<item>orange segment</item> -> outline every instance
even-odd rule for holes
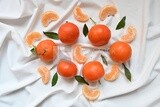
[[[77,46],[73,47],[73,57],[78,63],[82,64],[86,62],[87,61],[87,57],[81,53],[81,47],[82,49],[81,45],[75,45]]]
[[[122,37],[121,35],[120,41],[127,42],[128,43],[132,42],[135,38],[136,34],[136,30],[134,26],[130,26],[127,28],[126,35],[125,33]]]
[[[57,13],[53,11],[47,11],[43,13],[41,17],[41,22],[44,27],[47,27],[48,26],[50,22],[55,21],[59,19],[59,17]]]
[[[89,20],[89,16],[83,12],[79,6],[76,6],[73,11],[73,12],[75,19],[81,22],[85,22]]]
[[[49,82],[50,78],[50,73],[47,67],[43,66],[39,66],[38,69],[39,74],[41,75],[42,81],[45,85],[46,84]]]
[[[25,42],[26,42],[28,46],[32,46],[34,41],[39,39],[43,36],[38,32],[32,32],[28,34],[27,35],[25,38]]]
[[[115,15],[117,12],[117,8],[113,5],[107,5],[105,6],[100,9],[99,16],[100,20],[102,21],[106,19],[106,17]]]
[[[117,79],[119,75],[119,66],[117,64],[113,64],[115,65],[112,65],[110,72],[105,74],[104,77],[105,80],[109,81],[113,81]]]
[[[100,90],[98,89],[94,89],[90,87],[87,85],[83,85],[82,88],[82,92],[83,94],[87,99],[92,101],[97,99],[100,95]]]

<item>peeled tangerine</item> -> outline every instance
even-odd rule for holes
[[[46,84],[49,82],[50,78],[50,73],[47,67],[43,66],[39,66],[38,69],[39,74],[41,75],[42,81],[45,85]]]
[[[106,17],[115,15],[117,12],[117,8],[113,5],[107,5],[102,8],[101,9],[99,13],[99,17],[102,22],[104,19],[105,21]]]
[[[89,16],[83,12],[79,6],[76,6],[73,11],[73,12],[75,19],[81,22],[85,22],[89,20]]]
[[[76,61],[81,64],[85,63],[87,61],[87,57],[81,53],[81,47],[82,49],[81,45],[76,45],[73,50],[73,56]]]
[[[94,89],[90,87],[87,85],[83,85],[82,88],[82,92],[85,97],[89,100],[95,100],[99,97],[100,93],[100,90],[98,89]]]
[[[44,27],[47,27],[48,26],[50,22],[55,21],[59,19],[59,17],[57,13],[53,11],[47,11],[43,13],[41,17],[41,22]]]
[[[119,66],[117,64],[113,64],[111,67],[111,68],[110,72],[105,74],[104,77],[105,80],[109,81],[113,81],[117,79],[119,75]]]
[[[135,38],[136,34],[136,30],[134,26],[130,26],[127,28],[126,35],[125,33],[122,37],[121,35],[120,41],[127,42],[127,43],[132,42]]]
[[[43,36],[38,32],[32,32],[28,34],[27,35],[25,38],[25,42],[26,42],[28,46],[32,46],[34,41],[39,39]]]

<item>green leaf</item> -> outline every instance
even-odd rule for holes
[[[131,81],[131,74],[129,70],[125,65],[126,64],[122,64],[124,68],[125,72],[125,75],[128,80]]]
[[[52,87],[55,86],[58,80],[58,76],[57,72],[56,72],[53,77],[52,80]]]
[[[35,55],[37,54],[36,49],[36,47],[34,45],[33,48],[29,51],[33,52],[31,53]]]
[[[88,28],[86,24],[84,24],[83,29],[83,33],[85,37],[88,35]]]
[[[116,30],[120,30],[118,29],[124,28],[125,24],[126,16],[124,16],[118,24],[116,28]]]
[[[74,77],[76,78],[74,79],[78,80],[76,81],[80,83],[84,83],[88,85],[90,84],[86,82],[82,76],[78,75]]]
[[[101,54],[101,56],[102,60],[105,65],[108,65],[108,63],[104,56]]]
[[[47,37],[52,39],[59,40],[58,35],[57,33],[53,32],[43,32]]]

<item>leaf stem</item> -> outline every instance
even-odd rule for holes
[[[90,20],[96,25],[96,23],[90,16]]]

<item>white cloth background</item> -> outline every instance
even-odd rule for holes
[[[111,1],[107,0],[0,0],[0,107],[107,107],[160,107],[160,58],[160,5],[160,0],[115,0]],[[83,36],[82,32],[83,24],[75,20],[72,13],[73,8],[78,5],[91,17],[96,21],[108,25],[112,32],[112,38],[107,46],[117,40],[124,30],[115,31],[115,27],[118,22],[123,16],[127,16],[126,25],[134,25],[137,30],[137,35],[135,40],[131,44],[133,52],[131,60],[126,64],[129,68],[133,77],[132,82],[129,82],[125,77],[123,73],[121,73],[119,78],[113,82],[106,82],[103,78],[100,83],[102,83],[99,87],[101,91],[100,97],[95,101],[87,101],[82,94],[81,89],[82,85],[72,80],[67,80],[60,77],[56,86],[52,87],[50,83],[44,86],[37,72],[37,66],[46,65],[30,53],[30,48],[25,45],[24,40],[25,35],[30,32],[35,31],[42,33],[42,31],[57,31],[60,25],[66,21],[70,21],[76,23],[80,30],[80,37],[78,41],[79,43],[89,44],[88,39]],[[100,8],[109,3],[113,3],[118,7],[118,12],[115,17],[108,17],[104,22],[99,21],[98,14]],[[40,20],[41,14],[48,10],[54,10],[59,14],[60,18],[57,22],[52,22],[49,26],[45,28],[41,25]],[[63,47],[60,41],[55,41],[59,46],[60,52],[70,56],[70,51],[65,52]],[[99,52],[92,52],[93,56],[90,60],[94,59],[99,60],[98,56]],[[93,24],[90,20],[86,23],[90,28]],[[51,69],[51,78],[56,71],[56,69]],[[47,65],[50,69],[58,60],[58,58],[53,64]],[[80,75],[80,69],[81,65],[76,64],[80,67],[78,72]],[[47,39],[44,35],[42,39]],[[59,58],[64,57],[60,55]],[[107,57],[107,53],[104,53]]]

